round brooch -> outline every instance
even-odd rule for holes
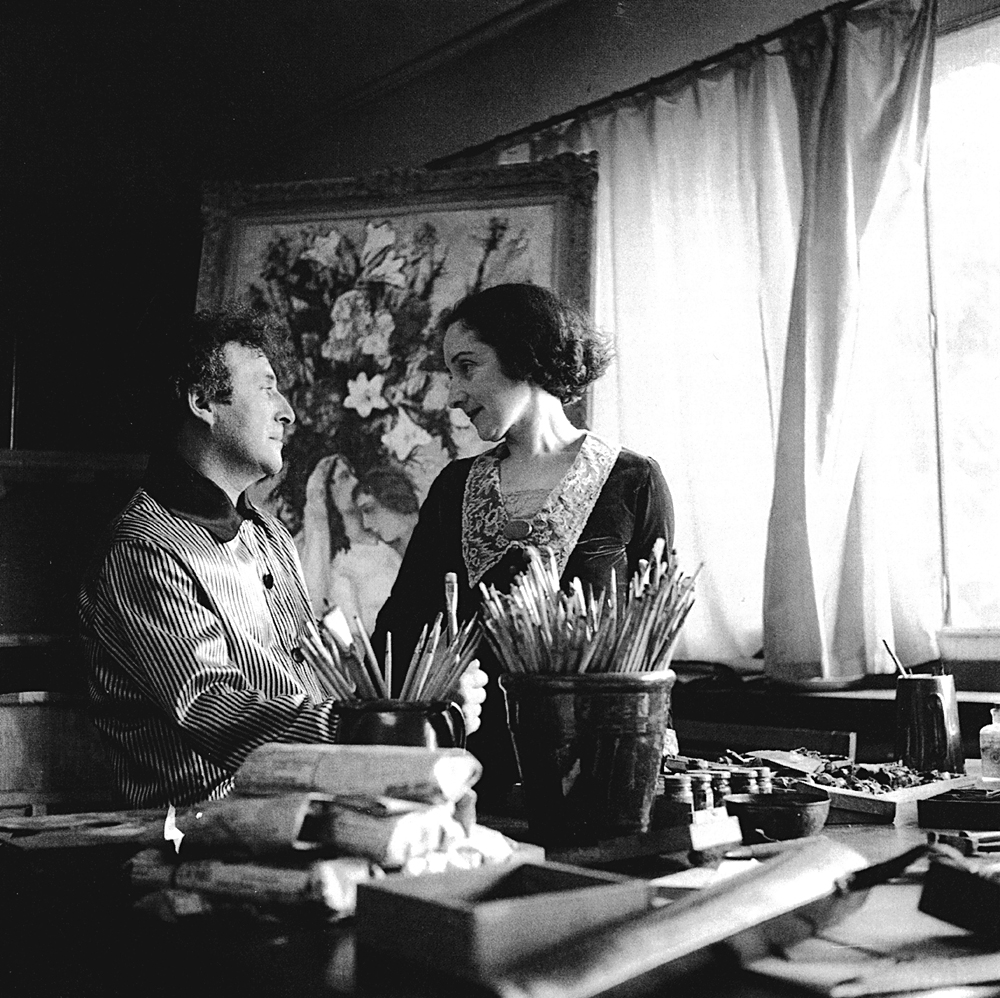
[[[533,528],[531,522],[521,519],[512,519],[503,527],[503,535],[505,539],[513,541],[522,541],[527,539],[531,535]]]

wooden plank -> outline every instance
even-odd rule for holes
[[[805,748],[838,758],[855,760],[857,737],[855,732],[762,726],[728,722],[710,722],[680,718],[674,718],[674,726],[683,755],[707,750],[717,753],[729,748],[739,752],[755,749],[788,749]]]
[[[546,849],[546,856],[553,861],[586,867],[608,865],[637,858],[671,854],[705,853],[725,850],[743,841],[738,819],[725,813],[724,809],[714,809],[707,820],[697,820],[687,824],[652,829],[647,832],[606,840],[590,846],[554,846]],[[708,816],[708,811],[694,813]]]

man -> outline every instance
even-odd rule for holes
[[[283,436],[295,415],[279,389],[272,361],[282,355],[284,340],[277,329],[249,311],[193,315],[168,364],[169,441],[152,455],[144,483],[112,525],[107,543],[82,586],[79,608],[82,640],[89,666],[89,688],[94,720],[104,736],[120,786],[133,805],[147,807],[188,804],[227,795],[236,770],[251,750],[267,741],[322,742],[334,740],[337,701],[324,698],[315,677],[294,655],[297,626],[311,611],[296,549],[284,526],[248,501],[247,488],[281,469]],[[484,676],[471,674],[464,679],[466,718],[473,730],[478,724]]]
[[[375,467],[363,477],[353,489],[353,499],[360,513],[364,527],[394,549],[402,558],[419,517],[419,504],[411,482],[403,470],[391,466]]]

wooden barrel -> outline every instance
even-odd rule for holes
[[[33,814],[78,812],[123,807],[123,802],[116,789],[111,770],[98,733],[88,715],[86,702],[80,696],[51,692],[21,692],[0,695],[0,812]]]

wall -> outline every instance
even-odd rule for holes
[[[511,34],[477,49],[455,63],[442,65],[418,80],[318,122],[315,131],[275,153],[263,172],[278,177],[346,176],[391,165],[416,166],[530,125],[717,54],[731,46],[772,31],[828,5],[811,0],[776,0],[754,3],[731,0],[573,0],[524,25]]]
[[[12,345],[17,335],[18,395],[14,445],[19,449],[136,452],[145,449],[143,403],[155,372],[150,316],[193,307],[200,249],[200,183],[205,175],[259,179],[346,176],[386,167],[421,165],[681,67],[821,8],[815,0],[745,3],[738,0],[568,0],[495,40],[397,88],[315,119],[305,135],[281,136],[265,124],[281,114],[260,117],[261,132],[235,138],[225,102],[235,99],[233,77],[247,30],[230,34],[232,50],[211,48],[201,63],[196,50],[205,46],[189,18],[171,18],[142,10],[116,16],[113,8],[55,16],[20,14],[0,37],[0,55],[6,68],[0,123],[9,139],[0,158],[6,288],[0,302],[0,447],[9,442]],[[280,74],[283,57],[295,57],[274,27],[275,72]],[[255,122],[253,94],[246,94],[238,118]],[[323,65],[312,66],[317,91],[322,91]]]

